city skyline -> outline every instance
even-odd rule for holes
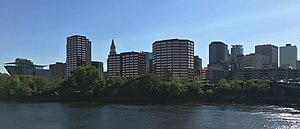
[[[16,58],[27,58],[38,64],[51,64],[57,62],[65,62],[65,53],[66,37],[76,34],[83,35],[92,40],[92,60],[102,61],[105,65],[109,49],[111,39],[115,39],[118,52],[135,51],[151,51],[151,45],[154,41],[159,40],[178,38],[183,38],[195,41],[195,55],[199,55],[203,60],[203,67],[208,63],[208,46],[213,41],[222,41],[230,46],[240,44],[244,46],[244,54],[254,53],[254,45],[273,44],[279,47],[288,43],[299,46],[300,36],[296,35],[300,33],[299,18],[296,13],[300,11],[300,3],[292,0],[283,2],[277,1],[260,1],[256,0],[250,2],[236,1],[225,3],[221,1],[208,2],[200,1],[190,1],[188,2],[180,0],[174,1],[159,1],[145,2],[135,1],[129,2],[119,1],[103,1],[105,2],[91,1],[86,2],[80,1],[50,1],[52,2],[28,0],[30,1],[8,1],[2,2],[0,10],[0,16],[4,19],[0,21],[0,26],[4,31],[0,32],[1,43],[0,58],[0,72],[7,73],[3,66],[6,63]],[[75,19],[79,15],[83,16],[82,19]],[[73,7],[80,10],[69,10]],[[185,7],[180,10],[178,12],[178,7]],[[298,61],[300,56],[298,52]]]

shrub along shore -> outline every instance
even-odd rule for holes
[[[28,76],[11,76],[4,74],[0,74],[0,100],[7,101],[23,101],[46,102],[84,101],[96,101],[112,103],[116,102],[117,103],[145,102],[156,103],[181,102],[214,102],[218,103],[225,102],[250,103],[258,103],[281,104],[284,102],[278,100],[272,99],[272,94],[271,89],[272,85],[271,81],[262,79],[256,80],[239,80],[229,81],[222,79],[215,85],[202,85],[200,78],[195,78],[191,81],[187,82],[183,82],[179,78],[173,77],[168,81],[164,81],[154,75],[150,74],[140,77],[129,79],[119,77],[111,78],[106,81],[101,73],[95,67],[86,68],[78,67],[73,71],[72,75],[69,79],[65,80]]]

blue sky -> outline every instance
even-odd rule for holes
[[[225,42],[229,45],[240,44],[244,45],[245,54],[254,52],[254,46],[258,44],[265,44],[270,43],[279,46],[284,46],[285,43],[290,43],[296,45],[300,49],[300,2],[297,0],[236,0],[153,0],[149,1],[141,0],[40,0],[0,0],[0,29],[0,72],[7,72],[4,68],[4,63],[14,61],[16,57],[31,59],[34,63],[45,65],[54,63],[58,61],[65,62],[66,50],[66,38],[74,34],[86,35],[92,42],[92,59],[105,62],[105,65],[109,49],[111,39],[115,39],[117,50],[118,53],[128,51],[151,51],[153,42],[157,40],[172,38],[183,38],[195,41],[195,54],[203,58],[203,65],[206,65],[208,61],[208,46],[210,42],[216,40]]]

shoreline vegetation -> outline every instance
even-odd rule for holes
[[[164,81],[152,74],[145,75],[145,76],[128,79],[120,77],[110,78],[109,80],[105,80],[102,73],[93,67],[86,68],[78,67],[73,72],[71,77],[66,80],[61,80],[57,79],[17,75],[19,76],[11,76],[4,74],[0,74],[0,101],[7,101],[30,102],[72,102],[91,101],[107,103],[122,103],[129,104],[133,103],[148,104],[189,103],[235,103],[258,104],[272,104],[293,107],[297,107],[298,100],[299,96],[293,96],[289,98],[280,99],[272,94],[272,81],[262,79],[248,80],[229,80],[221,79],[216,85],[204,85],[199,78],[195,78],[189,82],[185,82],[176,77],[171,78],[169,81]]]

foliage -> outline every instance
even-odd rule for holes
[[[94,67],[90,67],[86,68],[82,67],[78,67],[73,71],[72,72],[72,76],[65,81],[62,86],[62,93],[67,96],[72,97],[76,97],[85,98],[89,96],[93,95],[93,94],[96,88],[98,90],[105,86],[105,82],[103,77],[101,77],[101,73]]]
[[[240,99],[247,98],[245,99],[260,98],[269,95],[271,87],[271,82],[267,80],[229,80],[222,79],[215,85],[202,85],[200,78],[195,78],[186,82],[177,77],[173,77],[168,81],[163,81],[157,76],[150,74],[144,76],[132,78],[115,77],[105,80],[102,73],[94,67],[82,68],[84,67],[79,67],[74,70],[69,78],[65,80],[42,78],[43,77],[25,76],[11,76],[3,74],[0,74],[0,95],[1,99],[13,99],[40,98],[49,99],[53,98],[60,99],[91,99],[99,99],[107,97],[110,98],[123,98],[146,99],[168,100],[172,99],[195,100],[218,99],[231,98]]]

